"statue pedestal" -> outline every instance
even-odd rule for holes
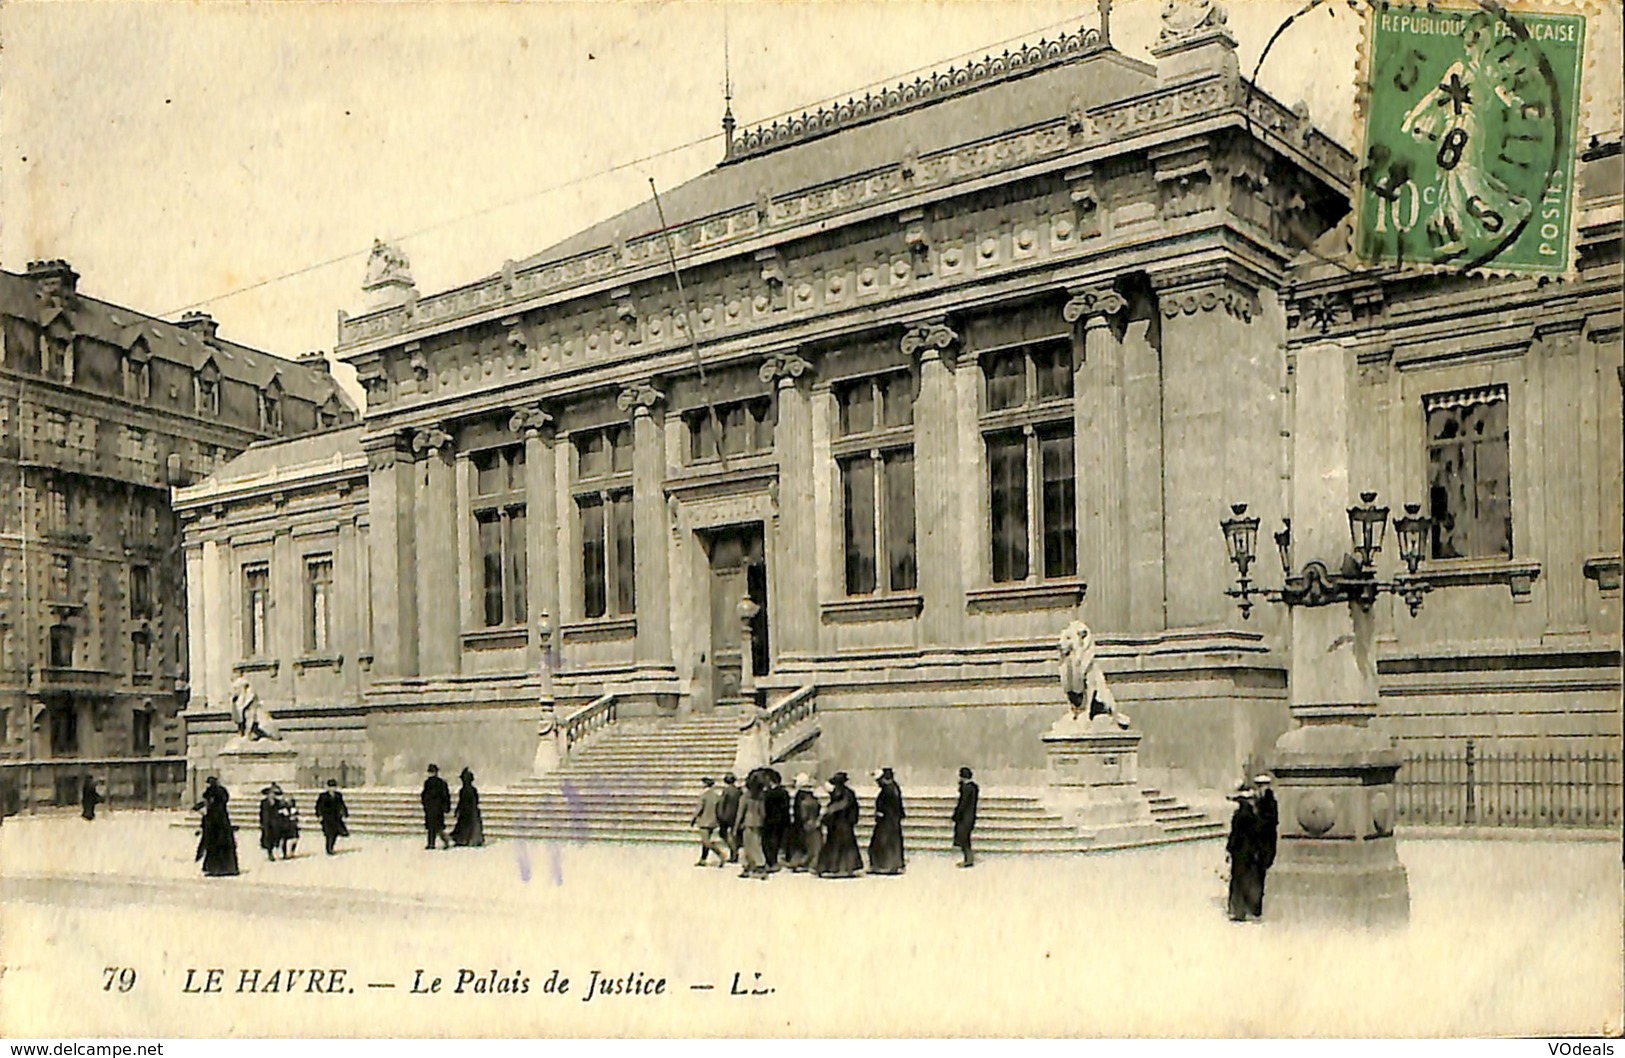
[[[269,740],[249,741],[237,738],[219,753],[218,760],[218,772],[220,780],[234,796],[240,797],[275,783],[289,790],[295,785],[298,753],[280,742]]]
[[[1070,714],[1062,717],[1043,737],[1048,759],[1048,801],[1076,828],[1105,843],[1147,840],[1161,835],[1161,830],[1152,819],[1149,805],[1138,786],[1137,755],[1142,733],[1121,727],[1113,715],[1101,715],[1091,720],[1074,718]]]

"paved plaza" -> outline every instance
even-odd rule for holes
[[[1401,846],[1412,889],[1412,922],[1396,932],[1356,932],[1227,922],[1222,909],[1222,846],[1217,842],[1090,856],[987,857],[974,871],[956,870],[951,856],[916,855],[905,876],[834,882],[783,873],[764,883],[693,867],[690,849],[502,842],[480,849],[426,852],[412,839],[357,836],[332,859],[308,836],[294,861],[265,863],[247,826],[239,834],[242,876],[205,880],[192,862],[193,837],[168,814],[120,813],[92,824],[64,816],[9,820],[0,831],[0,901],[7,967],[0,985],[0,1023],[19,1035],[840,1035],[1504,1035],[1619,1031],[1621,1002],[1621,846],[1613,842],[1409,840]],[[667,979],[659,994],[584,996],[593,972],[641,987]],[[312,995],[308,973],[290,995],[276,969],[328,970]],[[137,970],[129,993],[105,988],[107,966]],[[417,969],[444,979],[439,993],[412,994]],[[203,987],[209,968],[220,968],[220,995],[186,989]],[[563,996],[544,989],[555,968],[572,983]],[[242,970],[260,970],[259,991],[243,992]],[[334,994],[331,969],[346,971]]]

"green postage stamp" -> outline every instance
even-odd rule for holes
[[[1480,269],[1506,273],[1562,274],[1573,267],[1573,194],[1585,24],[1584,14],[1510,9],[1486,0],[1464,6],[1376,3],[1370,16],[1365,43],[1363,166],[1356,201],[1356,251],[1367,262],[1467,271]]]

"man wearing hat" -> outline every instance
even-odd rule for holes
[[[423,810],[427,841],[426,849],[433,850],[437,836],[445,849],[449,849],[451,844],[445,829],[445,819],[452,806],[451,796],[448,784],[439,775],[437,764],[430,763],[427,768],[428,775],[423,786],[420,798]]]
[[[723,792],[717,788],[713,779],[708,776],[701,779],[703,790],[690,823],[700,833],[701,853],[695,866],[706,867],[709,854],[715,851],[718,869],[725,867],[729,859],[728,849],[715,834],[719,823],[718,812]]]
[[[860,809],[855,793],[848,787],[848,774],[841,770],[831,776],[828,802],[822,816],[825,829],[824,842],[816,868],[820,878],[852,878],[863,869],[863,861],[858,847],[855,830],[860,817]]]
[[[1272,787],[1272,777],[1265,772],[1254,777],[1254,787],[1258,791],[1256,807],[1259,819],[1261,869],[1259,882],[1261,906],[1267,872],[1272,866],[1276,855],[1279,818],[1278,803]]]
[[[904,804],[900,788],[890,767],[885,767],[874,773],[878,788],[875,804],[874,824],[869,845],[869,874],[874,875],[894,875],[903,873],[906,867],[906,858],[903,832]]]
[[[738,861],[740,840],[737,824],[742,791],[737,785],[737,779],[734,773],[730,772],[723,776],[723,785],[718,806],[718,824],[722,838],[727,844],[729,851],[727,862],[733,863]]]
[[[329,778],[326,782],[326,789],[316,798],[315,809],[324,837],[326,854],[333,855],[335,851],[336,838],[349,835],[345,821],[348,811],[336,779]]]
[[[1233,815],[1226,849],[1230,864],[1230,874],[1227,905],[1229,916],[1232,922],[1261,917],[1263,877],[1262,852],[1262,831],[1254,800],[1254,791],[1243,781],[1228,798],[1238,805]]]
[[[979,787],[973,780],[973,773],[969,766],[959,768],[959,797],[952,815],[954,826],[953,845],[962,851],[963,860],[959,867],[966,868],[974,866],[974,857],[972,849],[972,832],[976,822],[979,797]]]
[[[260,846],[266,853],[269,861],[275,861],[274,852],[281,842],[281,827],[278,800],[272,786],[262,788],[262,799],[259,805],[259,814]]]

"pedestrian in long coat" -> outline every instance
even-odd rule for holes
[[[1254,778],[1255,787],[1259,792],[1257,803],[1261,843],[1260,908],[1268,873],[1276,858],[1279,819],[1279,806],[1272,787],[1272,778],[1267,774],[1260,774]]]
[[[905,815],[902,794],[890,767],[879,770],[875,776],[879,789],[876,797],[874,824],[869,845],[869,873],[873,875],[894,875],[902,873],[906,867],[902,822]]]
[[[208,876],[236,876],[239,872],[235,835],[228,811],[229,793],[213,775],[206,779],[205,789],[195,809],[203,812],[195,860],[201,861],[203,873]]]
[[[702,778],[703,790],[690,824],[700,833],[701,853],[695,866],[706,866],[709,854],[716,852],[718,868],[725,867],[728,861],[728,848],[717,835],[719,806],[723,795],[710,776]]]
[[[1251,790],[1242,783],[1230,798],[1237,802],[1226,847],[1230,863],[1230,875],[1227,904],[1228,914],[1233,922],[1261,916],[1263,877],[1261,827]]]
[[[831,776],[828,802],[823,813],[823,821],[825,828],[824,842],[817,864],[818,875],[828,878],[851,878],[864,868],[855,833],[860,814],[857,797],[848,786],[848,775],[844,772],[838,772]]]
[[[952,817],[954,825],[953,845],[961,850],[963,859],[959,867],[966,868],[974,866],[974,855],[972,849],[972,833],[976,823],[979,800],[979,787],[973,780],[972,769],[962,766],[959,770],[959,796]]]
[[[765,769],[763,774],[766,784],[763,796],[764,805],[763,846],[765,861],[769,872],[779,871],[779,860],[787,841],[792,822],[791,811],[791,794],[783,787],[780,773],[772,769]]]
[[[718,809],[718,823],[721,836],[729,848],[728,863],[738,862],[741,839],[738,828],[738,818],[742,792],[738,786],[736,777],[732,772],[725,774]]]
[[[336,779],[328,779],[327,789],[316,798],[315,809],[325,839],[325,850],[328,855],[334,855],[337,838],[349,834],[345,820],[349,813]]]
[[[258,815],[260,835],[259,842],[260,846],[266,853],[269,861],[275,861],[275,851],[281,843],[282,823],[278,804],[271,787],[262,788],[262,799],[259,805]]]
[[[449,787],[439,775],[437,765],[430,763],[427,768],[428,776],[424,783],[420,797],[427,836],[427,849],[434,849],[437,836],[445,849],[450,847],[450,841],[445,831],[445,816],[451,809],[451,797]]]
[[[81,794],[81,801],[82,817],[88,821],[94,821],[97,807],[104,799],[96,788],[96,779],[88,776],[83,783]]]
[[[823,846],[821,820],[822,807],[810,777],[804,772],[795,778],[795,791],[792,808],[792,844],[788,862],[794,872],[803,872],[816,869]]]
[[[765,798],[765,780],[758,770],[747,775],[745,792],[740,804],[739,824],[742,836],[743,864],[739,877],[766,879],[768,875],[762,841],[762,833],[766,817]]]
[[[272,795],[276,810],[278,825],[278,837],[284,860],[291,859],[296,849],[300,831],[297,806],[293,798],[285,794],[278,784],[272,784]]]
[[[478,847],[484,845],[483,820],[479,805],[479,794],[474,784],[475,777],[471,770],[465,767],[460,774],[461,785],[456,806],[455,825],[450,838],[455,844],[462,847]]]

